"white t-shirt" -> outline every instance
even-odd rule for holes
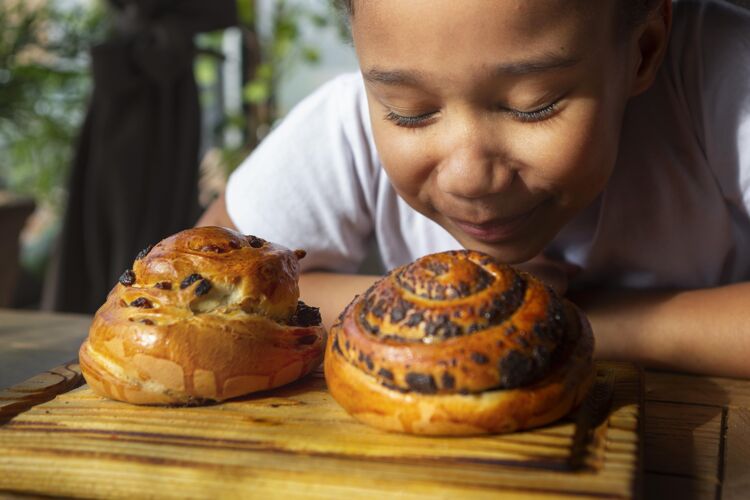
[[[571,286],[600,285],[634,287],[705,287],[750,279],[750,12],[721,3],[684,1],[675,3],[672,33],[667,55],[652,88],[628,103],[617,161],[612,177],[598,199],[565,227],[550,244],[546,253],[582,267]],[[391,269],[431,252],[460,248],[460,244],[440,226],[416,212],[398,197],[381,166],[372,136],[362,78],[357,74],[342,76],[330,82],[299,104],[230,177],[226,193],[229,216],[241,231],[309,252],[302,268],[353,272],[365,256],[367,242],[374,233],[385,268]]]

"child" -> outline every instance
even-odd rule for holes
[[[385,266],[390,269],[428,253],[463,247],[485,251],[501,261],[528,267],[546,278],[585,309],[593,325],[598,358],[632,360],[652,366],[750,378],[750,100],[750,13],[725,3],[658,0],[409,0],[347,1],[360,74],[337,78],[301,103],[232,176],[225,193],[199,223],[226,225],[308,252],[301,284],[303,299],[320,307],[327,324],[377,277],[352,275],[365,255],[368,236],[375,234]]]

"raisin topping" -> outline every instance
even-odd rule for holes
[[[437,392],[437,388],[433,375],[414,372],[410,372],[406,374],[405,380],[410,389],[416,392],[427,394],[433,394]]]
[[[190,275],[183,280],[180,285],[180,289],[184,289],[189,287],[191,285],[197,281],[202,280],[203,280],[203,278],[200,274],[196,273]]]
[[[291,320],[291,324],[302,327],[316,326],[320,325],[322,320],[320,315],[319,308],[310,306],[299,300],[298,302],[297,308]]]
[[[140,251],[135,258],[135,260],[140,260],[144,258],[152,249],[154,245],[148,245],[148,246]]]
[[[195,289],[194,292],[196,296],[202,296],[206,294],[211,290],[212,286],[211,282],[206,279],[202,279]]]
[[[147,299],[143,297],[139,297],[133,301],[129,304],[130,306],[135,307],[147,309],[153,308],[153,304]]]
[[[415,327],[419,325],[423,320],[423,315],[421,312],[417,312],[412,314],[408,317],[407,324],[407,326],[411,327]]]
[[[136,279],[136,274],[130,269],[126,269],[120,277],[119,280],[120,283],[125,286],[131,286],[135,283]]]
[[[249,243],[252,248],[260,248],[264,245],[265,241],[265,240],[262,239],[252,235],[247,235],[247,239]]]
[[[505,357],[500,360],[498,368],[499,368],[502,388],[512,389],[524,385],[530,382],[534,377],[535,373],[533,361],[528,357],[518,351],[512,350]]]
[[[140,322],[147,325],[154,325],[154,322],[152,320],[148,319],[141,319]]]
[[[485,355],[481,353],[477,352],[472,352],[471,355],[471,359],[476,363],[481,365],[486,364],[489,362],[489,358]]]
[[[391,312],[390,319],[392,323],[397,323],[403,320],[406,315],[406,311],[402,304],[394,306]]]
[[[444,372],[442,376],[442,387],[447,390],[451,390],[455,388],[455,378],[452,374],[448,372]]]
[[[162,282],[157,282],[154,286],[159,289],[166,290],[171,290],[172,288],[172,283],[168,281],[160,281]]]
[[[338,337],[339,336],[334,336],[333,342],[333,346],[332,346],[334,351],[341,355],[343,355],[343,353],[339,344]]]
[[[366,365],[368,370],[371,371],[374,369],[374,363],[371,357],[372,356],[366,355],[364,357],[364,361]]]
[[[380,368],[378,372],[378,375],[383,378],[386,379],[393,381],[394,379],[394,375],[392,371],[385,368]]]

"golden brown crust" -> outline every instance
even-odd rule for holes
[[[325,370],[329,388],[335,399],[356,418],[383,429],[426,434],[473,434],[485,432],[504,432],[541,425],[561,417],[581,401],[593,379],[593,338],[587,320],[571,303],[560,298],[533,277],[497,263],[479,252],[461,251],[430,255],[396,270],[350,304],[331,331],[326,354]]]
[[[107,397],[139,404],[188,404],[223,400],[289,383],[306,374],[321,362],[325,341],[325,332],[316,311],[298,301],[298,260],[305,252],[294,252],[252,236],[245,236],[225,228],[205,227],[181,231],[139,254],[132,269],[125,272],[95,315],[87,340],[81,347],[79,355],[82,371],[92,389]]]

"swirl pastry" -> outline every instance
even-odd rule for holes
[[[94,391],[110,398],[137,404],[196,404],[227,399],[256,391],[274,388],[298,379],[320,364],[325,344],[325,333],[318,310],[298,301],[299,261],[306,254],[301,250],[292,251],[254,236],[246,236],[220,227],[202,227],[182,231],[141,252],[136,258],[132,268],[125,271],[95,316],[87,339],[79,349],[80,366],[87,382]]]
[[[331,394],[354,418],[381,429],[419,434],[458,435],[507,432],[542,425],[562,417],[581,402],[593,380],[593,337],[587,320],[572,303],[555,295],[552,290],[530,275],[498,263],[485,254],[472,251],[455,251],[429,255],[395,270],[349,304],[329,334],[325,362],[325,375]]]

